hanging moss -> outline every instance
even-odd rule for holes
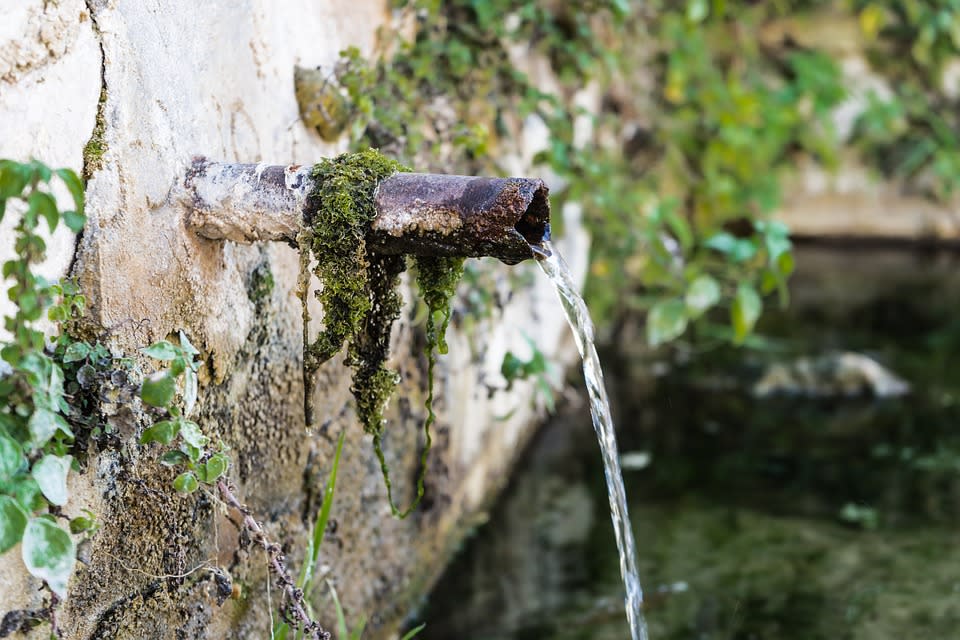
[[[406,257],[381,255],[367,251],[366,235],[376,214],[374,196],[377,186],[384,178],[407,168],[375,151],[368,150],[324,160],[316,165],[311,174],[317,185],[310,198],[316,207],[312,220],[300,236],[301,270],[300,294],[303,301],[304,341],[305,414],[309,425],[313,420],[310,390],[316,368],[336,354],[348,340],[346,364],[354,370],[351,390],[355,398],[358,417],[366,432],[373,436],[374,449],[381,465],[392,513],[401,518],[409,514],[423,497],[426,459],[431,444],[430,429],[435,420],[433,409],[433,374],[436,350],[446,354],[444,334],[450,318],[449,302],[462,273],[463,258],[417,258],[418,285],[430,312],[427,323],[428,385],[426,407],[428,415],[424,427],[426,440],[417,485],[417,496],[409,507],[402,511],[394,504],[388,467],[382,449],[385,422],[383,411],[399,380],[397,373],[386,367],[392,325],[400,313],[402,300],[397,290],[400,275],[406,267]],[[323,285],[315,294],[324,307],[324,326],[316,340],[311,344],[306,333],[309,322],[306,299],[309,282],[308,266],[311,254],[317,263],[313,271]]]

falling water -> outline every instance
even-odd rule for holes
[[[553,283],[560,298],[582,359],[584,376],[589,395],[592,420],[602,454],[612,519],[619,553],[621,575],[626,589],[625,608],[633,640],[648,640],[646,625],[642,612],[643,596],[637,568],[635,545],[627,511],[626,497],[610,408],[599,360],[594,343],[594,327],[584,300],[580,295],[564,260],[547,239],[539,246],[532,246],[538,263]]]

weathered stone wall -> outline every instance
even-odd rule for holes
[[[544,279],[529,276],[534,266],[483,265],[496,309],[468,331],[454,326],[437,388],[439,414],[424,505],[404,522],[390,517],[378,464],[353,412],[349,373],[339,356],[322,367],[314,390],[319,424],[304,426],[300,306],[295,294],[299,256],[283,245],[239,245],[202,239],[185,228],[185,211],[170,195],[196,153],[224,161],[308,164],[344,149],[324,143],[300,123],[293,87],[293,65],[331,67],[341,49],[352,44],[370,52],[377,27],[392,19],[383,0],[278,3],[266,1],[2,0],[0,12],[0,156],[82,169],[87,178],[87,227],[78,241],[66,233],[51,244],[46,269],[50,278],[72,272],[91,301],[87,329],[117,352],[135,356],[139,348],[183,330],[203,354],[198,420],[206,434],[230,447],[232,481],[273,539],[282,542],[297,572],[338,435],[347,432],[330,527],[318,570],[335,585],[350,621],[369,616],[370,637],[384,637],[436,574],[460,537],[483,518],[483,507],[505,476],[536,421],[535,392],[522,381],[507,392],[498,368],[507,349],[528,354],[527,335],[552,359],[568,361],[571,350],[559,306]],[[113,445],[90,449],[80,473],[73,473],[67,515],[91,509],[102,527],[84,548],[57,620],[65,638],[269,638],[270,610],[281,594],[267,582],[267,556],[242,539],[235,522],[215,497],[203,490],[184,498],[171,491],[172,471],[159,464],[157,447],[140,447],[135,440],[147,421],[137,398],[125,397],[104,406],[104,418],[118,433]],[[409,501],[422,440],[424,362],[422,328],[413,325],[414,307],[409,304],[394,334],[394,359],[404,379],[390,410],[386,450],[401,501]],[[24,572],[16,549],[0,557],[0,612],[40,606],[44,591]],[[571,220],[565,251],[575,267],[584,263],[587,244]],[[334,619],[325,584],[313,597],[320,618],[329,627]],[[0,228],[0,261],[11,255],[11,214]],[[518,171],[535,150],[528,139],[511,161]],[[221,606],[215,596],[227,576],[236,588]]]
[[[955,241],[960,239],[960,198],[949,202],[936,202],[917,191],[915,178],[912,185],[905,180],[886,181],[849,149],[842,153],[836,170],[829,170],[809,162],[798,167],[785,189],[785,203],[776,216],[786,222],[797,235],[816,237],[891,240],[926,240]],[[836,61],[842,73],[847,94],[846,99],[833,113],[834,126],[841,142],[849,143],[857,119],[867,107],[870,93],[885,100],[894,94],[889,80],[873,70],[867,56],[867,43],[855,15],[828,8],[802,17],[788,18],[771,24],[759,37],[761,42],[770,45],[788,40],[828,54]],[[954,100],[960,93],[960,60],[955,59],[944,66],[941,83],[945,95]]]

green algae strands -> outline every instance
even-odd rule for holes
[[[390,255],[465,257],[493,256],[510,265],[533,257],[530,245],[537,246],[548,237],[550,212],[547,187],[542,180],[531,178],[493,178],[436,174],[396,173],[379,182],[374,192],[376,213],[366,236],[372,251]],[[185,178],[180,198],[190,211],[187,222],[198,233],[206,238],[239,242],[282,241],[293,244],[303,224],[311,225],[316,206],[308,200],[317,187],[310,166],[220,163],[196,157]]]

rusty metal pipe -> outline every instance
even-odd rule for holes
[[[472,257],[493,256],[510,265],[535,256],[530,246],[538,247],[549,236],[550,211],[547,187],[542,180],[527,178],[498,178],[412,173],[397,173],[380,182],[375,193],[376,214],[367,237],[369,249],[382,253]],[[302,224],[310,224],[314,207],[309,200],[316,183],[310,176],[311,167],[218,163],[196,158],[186,176],[180,198],[190,210],[187,224],[203,237],[241,242],[282,241],[294,243]]]

